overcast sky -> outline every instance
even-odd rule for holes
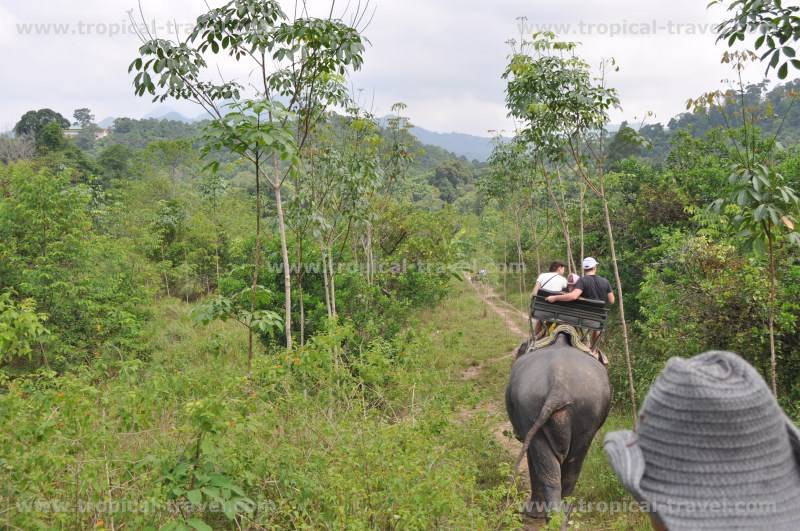
[[[370,41],[363,70],[352,76],[352,85],[362,91],[361,101],[378,115],[387,114],[392,103],[402,101],[408,105],[407,113],[415,124],[439,132],[456,131],[486,136],[488,130],[512,130],[504,108],[504,83],[500,78],[509,54],[508,39],[518,37],[521,17],[527,17],[527,30],[552,28],[581,43],[580,53],[594,64],[607,57],[615,57],[621,69],[609,80],[620,92],[623,109],[611,118],[616,122],[654,112],[656,121],[665,121],[683,110],[686,99],[718,87],[729,71],[719,60],[724,48],[716,43],[712,25],[723,17],[722,10],[706,10],[707,0],[636,1],[536,0],[372,0],[377,12],[365,34]],[[142,117],[156,108],[147,98],[134,97],[127,66],[135,55],[139,40],[127,30],[127,11],[137,6],[135,0],[0,0],[0,69],[4,75],[0,91],[0,131],[10,129],[26,110],[51,107],[69,118],[76,107],[91,107],[98,121],[109,116]],[[144,11],[166,37],[167,24],[173,21],[183,28],[206,9],[204,0],[140,0]],[[187,103],[166,102],[168,106],[191,117],[201,112]],[[763,70],[755,65],[749,76],[758,81]],[[308,0],[312,6],[329,5],[328,0]],[[248,70],[238,69],[237,74],[246,78]],[[58,28],[42,24],[67,24]]]

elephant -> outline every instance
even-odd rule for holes
[[[524,343],[520,348],[521,355],[514,362],[505,395],[506,407],[516,438],[523,442],[523,452],[527,454],[531,488],[531,499],[525,510],[528,515],[537,518],[547,517],[547,513],[560,509],[561,499],[572,495],[585,457],[595,435],[605,422],[610,406],[610,386],[606,368],[590,355],[572,346],[569,334],[559,333],[551,345],[530,351]]]

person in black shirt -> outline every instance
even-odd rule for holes
[[[596,275],[596,269],[592,269],[591,272],[587,272],[575,285],[575,289],[581,291],[581,298],[601,301],[613,304],[614,300],[614,295],[610,283],[606,278]]]
[[[615,297],[609,281],[605,278],[597,275],[597,270],[598,262],[592,257],[586,257],[583,262],[584,276],[580,278],[576,284],[574,290],[566,294],[550,296],[545,299],[550,303],[561,301],[567,302],[576,300],[580,298],[590,299],[602,301],[611,304],[615,304]],[[596,345],[600,335],[600,331],[593,331],[592,346]]]

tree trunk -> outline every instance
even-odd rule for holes
[[[507,241],[507,237],[504,237],[503,242],[504,257],[503,272],[503,299],[508,301],[507,275],[508,271],[508,256]]]
[[[165,268],[163,273],[166,291],[168,298],[170,295],[170,289],[169,285],[168,272],[166,268]],[[162,259],[162,263],[166,264],[165,250],[163,240],[160,246]]]
[[[219,233],[218,231],[215,243],[215,258],[216,280],[216,287],[219,288],[220,282],[220,267],[219,248],[220,244],[219,239]]]
[[[515,210],[515,235],[518,260],[518,267],[520,268],[518,271],[518,285],[521,297],[524,299],[526,292],[526,284],[524,276],[525,271],[525,267],[521,243],[521,232],[519,222],[519,212]]]
[[[261,204],[260,181],[260,154],[256,152],[255,157],[256,200],[256,227],[254,257],[254,266],[251,285],[250,310],[251,317],[255,313],[258,281],[258,276],[260,267],[261,251],[261,215],[262,209]],[[248,325],[248,373],[250,373],[252,368],[254,335],[251,321]]]
[[[300,347],[304,346],[305,321],[304,302],[303,278],[304,274],[303,259],[303,235],[298,233],[298,243],[297,241],[298,255],[297,284],[298,288],[299,306],[300,317],[299,321]]]
[[[771,384],[773,393],[777,398],[777,366],[774,325],[776,298],[777,298],[776,289],[777,283],[774,250],[774,244],[771,227],[767,227],[767,232],[769,259],[770,277],[770,292],[768,313],[768,320],[770,343],[770,366]]]
[[[634,425],[638,417],[636,397],[634,381],[632,369],[632,360],[630,351],[627,325],[625,315],[622,284],[618,266],[613,233],[607,199],[605,195],[604,178],[600,177],[600,198],[603,205],[604,215],[611,256],[612,264],[615,278],[622,331],[627,372]]]
[[[533,245],[536,261],[537,273],[537,277],[542,273],[541,268],[541,254],[539,248],[540,244],[538,234],[538,225],[534,216],[532,216],[531,233]]]
[[[331,300],[331,308],[332,316],[335,317],[337,316],[336,302],[335,281],[335,273],[333,261],[333,248],[332,244],[329,244],[328,252],[329,277]]]
[[[368,285],[372,285],[374,281],[373,245],[372,238],[372,225],[371,221],[367,221],[364,248],[365,252],[367,276]]]
[[[286,345],[287,349],[292,349],[291,318],[291,274],[288,253],[286,231],[284,215],[282,204],[281,189],[280,183],[273,185],[278,218],[278,224],[281,246],[281,252],[283,268],[285,305],[285,311],[284,322],[286,337]],[[279,171],[277,159],[277,155],[274,155],[274,161],[276,176]]]
[[[585,202],[586,186],[583,182],[580,187],[579,206],[580,210],[579,215],[579,221],[580,225],[579,229],[580,247],[580,254],[579,259],[581,263],[586,256],[585,251],[585,225],[584,218]]]
[[[191,280],[188,267],[189,266],[188,261],[188,251],[185,245],[184,247],[184,262],[187,266],[186,270],[187,272],[185,278],[186,287],[185,300],[188,305],[189,302],[189,291],[191,288]]]
[[[562,210],[558,200],[552,188],[551,180],[549,176],[545,175],[546,188],[553,204],[562,227],[562,231],[566,246],[569,272],[573,272],[576,271],[575,263],[572,254],[571,238],[568,223],[565,214]]]
[[[567,202],[564,192],[564,186],[559,167],[556,168],[556,173],[559,185],[559,192],[561,196],[561,202],[563,209],[564,222],[567,230],[567,234],[570,235],[568,254],[568,258],[572,263],[573,269],[578,270],[577,265],[574,260],[574,257],[572,251],[572,247],[571,236],[569,230],[569,222]],[[579,258],[582,263],[582,256]]]
[[[322,261],[322,270],[324,283],[325,295],[325,299],[327,314],[329,318],[333,316],[331,307],[330,288],[328,274],[328,268],[326,256],[327,251],[326,249],[326,245],[324,242],[320,242],[321,255]]]
[[[543,237],[539,237],[538,222],[535,213],[535,199],[533,195],[531,195],[531,230],[532,244],[535,252],[537,269],[537,278],[542,272],[542,267],[540,247],[542,240],[546,239],[549,233],[549,229],[550,225],[549,220],[549,213],[546,217],[547,223]]]

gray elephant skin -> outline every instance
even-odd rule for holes
[[[594,436],[604,423],[610,409],[610,387],[607,371],[603,365],[586,353],[572,347],[566,335],[560,334],[554,343],[544,348],[523,354],[513,363],[509,384],[506,391],[506,407],[516,437],[523,442],[526,438],[530,441],[526,456],[530,473],[531,502],[525,510],[530,516],[543,517],[549,512],[558,508],[562,499],[571,495],[578,479],[583,462]],[[527,350],[524,343],[520,350]]]

